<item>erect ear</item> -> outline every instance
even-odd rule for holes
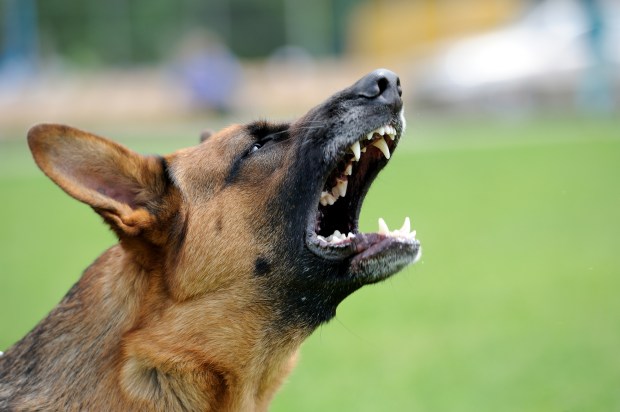
[[[42,124],[34,127],[28,132],[28,143],[37,164],[45,174],[71,196],[89,205],[105,219],[119,235],[135,236],[153,224],[156,218],[150,210],[154,210],[166,189],[167,180],[162,158],[142,156],[114,142],[68,126],[49,124]]]

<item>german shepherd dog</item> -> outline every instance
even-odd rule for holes
[[[133,411],[264,411],[294,363],[299,345],[316,327],[332,318],[340,301],[359,288],[385,279],[420,257],[420,245],[407,220],[401,229],[390,231],[381,220],[378,233],[359,233],[358,218],[362,202],[371,184],[396,148],[405,125],[399,78],[384,68],[369,74],[291,123],[274,124],[263,121],[231,126],[203,139],[201,144],[164,156],[143,156],[109,140],[66,126],[42,123],[28,132],[28,143],[35,160],[45,174],[71,196],[89,205],[108,223],[121,241],[99,256],[58,305],[30,333],[0,356],[0,410],[30,411],[101,410]]]

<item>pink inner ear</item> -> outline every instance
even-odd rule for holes
[[[89,174],[82,174],[79,179],[83,185],[107,197],[115,200],[115,201],[129,205],[133,210],[138,206],[136,197],[139,192],[134,184],[122,176],[118,176],[113,180],[106,179],[106,176],[101,176]]]

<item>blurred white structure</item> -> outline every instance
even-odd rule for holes
[[[418,103],[442,108],[508,110],[545,106],[571,105],[608,111],[613,109],[620,81],[620,3],[616,0],[598,1],[598,16],[591,14],[586,0],[542,0],[519,21],[507,27],[491,32],[455,41],[449,44],[425,65],[416,81],[415,97]],[[597,28],[592,26],[592,20],[597,17],[601,20]]]

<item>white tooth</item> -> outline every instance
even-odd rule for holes
[[[327,242],[327,239],[324,237],[320,235],[317,235],[317,238],[322,241]]]
[[[383,218],[379,218],[378,222],[379,228],[379,229],[378,233],[382,235],[389,235],[390,233],[389,229],[386,223]]]
[[[324,191],[321,194],[320,201],[321,205],[326,206],[328,202],[327,201],[327,197],[328,193]]]
[[[361,150],[362,153],[365,153],[367,149],[367,147],[363,147]]]
[[[342,233],[341,233],[337,230],[335,230],[334,233],[327,238],[328,241],[334,243],[345,240],[346,238],[346,236]]]
[[[349,163],[346,168],[344,174],[348,176],[348,175],[352,175],[352,163]]]
[[[320,201],[321,205],[325,206],[329,204],[329,205],[333,205],[337,199],[337,197],[335,197],[330,193],[323,191],[321,195]]]
[[[336,198],[337,200],[340,196],[340,190],[338,186],[339,185],[337,185],[333,187],[331,192],[332,196]]]
[[[387,128],[386,132],[391,140],[394,140],[396,135],[396,131],[394,127],[390,125],[388,130]]]
[[[367,139],[368,140],[372,140],[373,138],[374,132],[375,131],[371,132],[366,135]]]
[[[378,130],[378,132],[382,137],[385,133],[385,127],[381,127]]]
[[[390,159],[390,153],[389,148],[387,144],[383,138],[381,138],[376,140],[371,144],[376,147],[383,153],[386,158],[386,159]]]
[[[361,155],[360,152],[360,143],[358,142],[353,143],[350,148],[354,155],[356,161],[359,161]]]
[[[338,187],[339,194],[341,197],[345,197],[346,195],[347,188],[348,184],[348,180],[338,180],[337,189]]]
[[[413,239],[417,238],[416,237],[416,230],[414,230],[407,236]]]
[[[411,226],[409,217],[406,217],[404,221],[404,223],[400,230],[400,233],[403,235],[408,235],[411,231]]]

